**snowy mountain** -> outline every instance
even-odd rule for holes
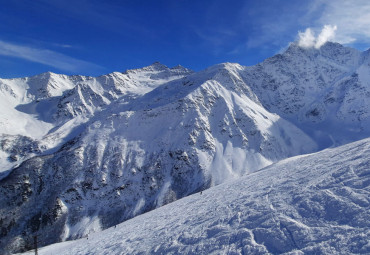
[[[289,120],[312,137],[319,145],[321,149],[329,146],[342,144],[370,136],[370,70],[369,66],[370,56],[370,50],[363,52],[334,43],[328,42],[320,48],[302,48],[293,42],[284,53],[274,56],[255,66],[245,68],[242,76],[255,92],[265,108]]]
[[[135,216],[232,178],[254,171],[274,162],[291,156],[316,150],[316,145],[312,140],[296,127],[278,116],[268,112],[259,104],[257,98],[242,84],[229,78],[234,70],[235,65],[223,64],[192,75],[166,82],[142,96],[134,98],[124,96],[105,106],[85,123],[83,131],[55,152],[27,160],[1,181],[0,194],[0,202],[7,216],[2,225],[7,227],[3,238],[11,248],[16,247],[29,248],[31,244],[25,238],[35,232],[39,232],[41,245],[82,237],[89,232],[98,231],[119,223]],[[11,222],[25,222],[21,226]]]
[[[171,80],[180,78],[193,72],[187,69],[179,66],[170,69],[158,63],[154,64],[148,67],[134,70],[129,70],[124,73],[117,72],[98,77],[70,76],[55,74],[50,72],[27,78],[13,79],[0,79],[0,175],[0,179],[11,169],[19,165],[25,160],[43,152],[49,153],[56,150],[66,142],[77,135],[83,128],[83,124],[91,117],[118,98],[124,97],[128,99],[144,94],[163,83]],[[24,139],[30,142],[35,149],[30,150],[22,148]]]
[[[314,154],[294,157],[280,162],[255,173],[246,175],[235,181],[230,181],[209,189],[201,193],[197,193],[132,219],[102,232],[89,235],[88,238],[51,245],[40,249],[39,254],[166,254],[370,254],[369,238],[370,234],[370,192],[369,188],[370,178],[370,138],[340,147],[326,150]]]
[[[249,67],[228,63],[220,64],[195,73],[181,66],[169,68],[159,63],[122,73],[117,72],[99,77],[69,76],[47,73],[28,78],[0,80],[0,113],[0,163],[2,174],[0,178],[0,249],[11,252],[23,251],[32,248],[33,242],[29,237],[38,234],[41,246],[57,242],[83,237],[90,233],[97,232],[169,203],[232,179],[237,179],[286,158],[313,152],[326,147],[345,143],[369,136],[370,130],[369,121],[369,52],[361,52],[332,43],[327,43],[319,49],[303,49],[293,43],[285,53],[275,56],[255,66]]]

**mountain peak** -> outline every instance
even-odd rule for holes
[[[149,66],[143,68],[152,69],[154,71],[162,71],[168,69],[168,67],[167,66],[160,63],[160,62],[157,61],[155,62]]]
[[[179,64],[175,66],[170,69],[182,69],[186,68],[181,65]]]
[[[45,72],[40,74],[35,75],[29,78],[34,78],[45,79],[49,79],[53,76],[58,74],[56,74],[50,71]]]
[[[334,42],[328,41],[318,48],[314,47],[315,46],[307,47],[301,46],[298,41],[296,41],[291,43],[290,43],[286,51],[285,52],[300,50],[301,51],[319,51],[323,49],[344,48],[346,47],[341,44],[336,42]]]
[[[186,68],[181,65],[177,65],[175,66],[169,69],[171,69],[171,70],[186,71],[192,71],[190,69]]]
[[[165,65],[164,65],[157,61],[148,66],[140,68],[134,69],[130,69],[125,71],[124,73],[135,73],[143,71],[156,72],[160,71],[158,72],[164,71],[170,69]]]
[[[175,66],[171,68],[170,69],[171,73],[175,73],[179,75],[188,75],[194,73],[194,71],[190,69],[184,67],[180,65],[176,65],[178,66]]]
[[[302,53],[309,54],[313,54],[317,55],[318,54],[326,56],[333,55],[339,55],[354,54],[359,53],[359,51],[353,48],[349,47],[347,47],[339,43],[335,42],[328,41],[321,46],[321,47],[317,48],[313,46],[311,47],[303,47],[298,44],[300,43],[296,41],[296,42],[291,43],[284,53],[282,54],[297,54]]]
[[[341,44],[337,42],[335,42],[327,41],[326,43],[322,45],[319,49],[324,48],[322,47],[327,48],[331,47],[330,48],[336,47],[334,48],[341,48],[346,47]]]
[[[340,43],[328,41],[319,48],[311,47],[304,47],[300,46],[298,42],[294,42],[290,44],[286,51],[273,57],[268,59],[268,61],[274,60],[281,58],[281,57],[290,59],[291,60],[296,59],[297,61],[302,58],[307,58],[311,61],[318,58],[323,58],[334,62],[337,64],[345,66],[345,68],[354,68],[358,63],[361,52],[356,49],[349,47],[344,46]],[[323,64],[328,63],[324,61]],[[281,61],[287,61],[286,60]]]

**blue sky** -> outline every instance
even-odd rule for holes
[[[6,78],[27,76],[49,71],[59,73],[97,76],[102,74],[145,66],[157,61],[171,67],[180,64],[194,70],[200,70],[212,65],[223,62],[235,62],[245,65],[253,65],[283,50],[291,42],[298,39],[298,33],[309,29],[317,37],[324,25],[336,26],[335,35],[330,39],[363,50],[370,46],[370,0],[314,0],[310,1],[292,0],[261,0],[255,1],[219,0],[158,0],[146,1],[142,0],[124,1],[108,0],[104,1],[92,0],[0,0],[0,78]]]

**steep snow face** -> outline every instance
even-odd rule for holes
[[[15,79],[0,79],[0,144],[8,144],[6,148],[1,145],[0,150],[0,172],[6,171],[19,164],[28,158],[44,151],[54,151],[64,143],[83,130],[81,125],[116,99],[124,97],[126,101],[148,92],[162,83],[181,78],[192,73],[192,71],[180,66],[169,68],[158,63],[141,69],[129,70],[124,73],[116,72],[98,77],[70,76],[55,74],[50,72],[27,78]],[[22,150],[19,146],[9,149],[9,140],[21,140],[23,136],[34,144],[39,144],[37,150],[25,150],[20,154],[15,152]]]
[[[257,95],[262,104],[269,110],[278,114],[288,119],[306,132],[320,144],[320,148],[341,144],[369,136],[370,132],[369,126],[370,120],[370,86],[369,74],[370,70],[368,52],[362,53],[354,49],[348,48],[336,43],[327,43],[319,49],[304,49],[293,43],[287,51],[266,60],[262,63],[255,66],[246,68],[243,77]]]
[[[23,105],[28,105],[33,102],[37,102],[43,99],[59,96],[65,91],[74,87],[73,81],[70,80],[68,76],[49,73],[44,73],[39,75],[27,78],[11,79],[0,79],[0,134],[17,135],[32,136],[32,138],[40,138],[44,135],[52,128],[51,124],[35,116],[35,111],[27,106],[27,110],[17,109],[18,106]]]
[[[370,254],[369,236],[370,198],[370,138],[340,147],[305,156],[300,156],[285,160],[254,173],[246,175],[235,181],[228,182],[182,199],[145,214],[141,215],[100,233],[92,234],[88,238],[57,244],[39,249],[39,254],[191,254]]]
[[[50,111],[49,106],[56,102],[52,99],[61,95],[66,91],[72,88],[77,77],[71,77],[49,73],[45,73],[33,77],[16,79],[0,79],[0,179],[6,171],[21,163],[26,158],[39,153],[47,147],[39,145],[39,142],[55,125],[43,117],[45,113]],[[28,146],[31,142],[33,149],[30,150]],[[38,103],[45,100],[48,104],[42,103]]]
[[[188,195],[254,171],[281,159],[295,155],[315,151],[317,146],[312,140],[296,127],[278,116],[267,111],[260,105],[257,98],[236,74],[240,66],[229,64],[223,64],[178,80],[169,81],[142,96],[129,100],[124,97],[117,99],[91,118],[80,135],[68,143],[57,152],[47,156],[32,158],[14,170],[0,184],[0,206],[4,205],[3,226],[10,226],[3,238],[9,250],[18,249],[26,249],[30,247],[27,237],[36,231],[39,235],[40,245],[82,237],[89,233],[103,229]],[[13,223],[23,221],[22,226]]]

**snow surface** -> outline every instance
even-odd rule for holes
[[[243,176],[238,180],[231,181],[179,200],[170,204],[139,216],[99,233],[92,234],[82,239],[53,245],[39,249],[39,254],[175,254],[370,254],[370,139],[366,139],[333,149],[328,149],[314,154],[289,158],[257,172]]]

